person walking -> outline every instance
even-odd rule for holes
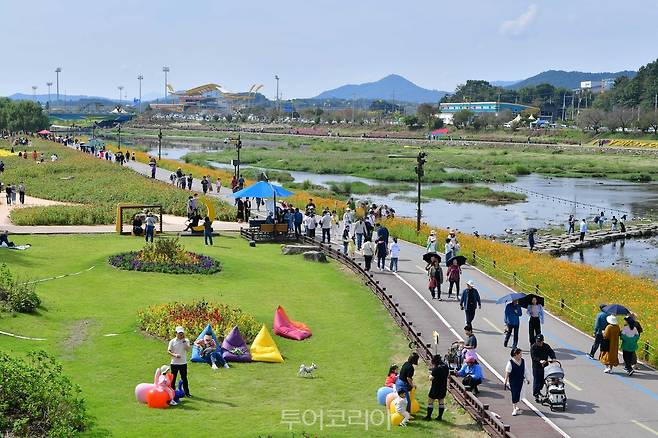
[[[299,238],[301,234],[301,227],[304,219],[304,215],[300,212],[299,208],[295,208],[294,219],[294,223],[295,235],[298,239]]]
[[[363,241],[364,234],[366,233],[366,227],[362,219],[360,217],[355,223],[353,229],[354,235],[356,238],[356,245],[358,252],[359,250],[360,252]]]
[[[459,300],[460,278],[462,272],[457,260],[453,258],[452,262],[448,268],[446,275],[449,282],[448,299],[450,299],[452,293],[453,285],[455,286],[456,299]]]
[[[424,419],[429,421],[431,419],[434,407],[434,402],[438,401],[438,415],[435,420],[441,421],[445,410],[444,402],[447,392],[449,373],[449,369],[442,359],[440,355],[434,355],[431,360],[430,378],[431,384],[430,390],[428,394],[427,413]]]
[[[549,345],[545,343],[543,334],[539,334],[535,337],[535,341],[530,350],[532,363],[533,375],[533,395],[536,401],[540,403],[540,392],[544,384],[544,369],[551,361],[556,359],[555,353]]]
[[[612,231],[616,231],[617,230],[617,226],[618,220],[615,215],[613,215],[611,221],[611,229]]]
[[[192,190],[193,178],[192,172],[187,175],[187,189],[191,191]]]
[[[220,178],[218,177],[215,184],[216,186],[216,192],[219,196],[222,187],[222,183]]]
[[[151,173],[151,178],[155,180],[156,176],[157,163],[155,159],[156,158],[151,158],[149,162],[150,169]],[[129,160],[129,155],[127,158],[128,162]]]
[[[574,233],[575,231],[575,219],[573,214],[570,214],[568,220],[568,227],[567,234],[570,235]]]
[[[593,337],[594,335],[594,342],[591,348],[590,352],[588,356],[592,359],[594,359],[594,357],[601,344],[603,337],[603,332],[607,325],[606,319],[608,315],[603,310],[606,306],[606,304],[600,304],[599,306],[600,310],[596,316],[595,319]]]
[[[379,237],[378,238],[375,249],[377,258],[377,266],[381,272],[385,269],[386,265],[387,247],[386,242],[383,238]]]
[[[582,242],[584,241],[585,235],[587,231],[587,224],[585,219],[581,219],[580,228],[579,230],[580,232],[579,240]]]
[[[413,377],[415,371],[414,366],[418,366],[419,356],[417,352],[413,352],[402,366],[398,375],[396,382],[396,391],[403,391],[407,402],[406,411],[411,412],[411,402],[410,393],[412,389],[416,387]]]
[[[541,327],[544,323],[544,312],[542,304],[538,304],[538,300],[536,296],[533,296],[530,303],[527,308],[527,313],[529,320],[528,322],[529,326],[529,345],[533,345],[535,341],[535,337],[539,334],[541,334]]]
[[[622,354],[627,375],[630,376],[634,373],[635,357],[638,346],[638,342],[640,335],[635,325],[635,321],[630,315],[625,318],[625,324],[620,333]]]
[[[599,360],[602,364],[606,366],[604,373],[611,373],[613,368],[619,364],[618,353],[621,331],[618,325],[618,321],[615,315],[609,315],[605,320],[609,323],[603,332],[603,339],[601,343],[601,352]]]
[[[26,189],[24,183],[21,181],[18,186],[19,200],[20,203],[23,204],[25,203],[25,195]]]
[[[506,328],[504,342],[504,347],[508,346],[509,339],[513,334],[512,349],[515,350],[518,344],[520,320],[522,313],[522,309],[517,300],[513,300],[512,302],[507,304],[504,311],[504,321]]]
[[[205,177],[207,176],[203,176],[201,183],[203,194],[206,195],[208,191],[209,185],[210,185],[209,180]]]
[[[530,251],[533,251],[535,244],[535,237],[536,229],[534,228],[530,228],[528,231],[528,242]]]
[[[460,307],[465,313],[465,320],[467,326],[472,326],[472,322],[475,318],[476,308],[481,308],[481,302],[479,293],[475,287],[475,283],[471,280],[466,281],[466,288],[462,292],[462,296],[460,302]]]
[[[322,231],[322,243],[325,243],[325,237],[326,239],[326,243],[329,244],[331,243],[330,239],[332,222],[331,214],[327,209],[324,213],[320,220],[321,227]]]
[[[155,232],[155,225],[157,221],[156,217],[150,212],[148,212],[146,217],[145,220],[145,238],[146,242],[148,242],[150,236],[150,240],[152,244],[153,240]]]
[[[523,358],[521,349],[517,348],[513,348],[510,353],[511,359],[507,362],[504,386],[505,390],[509,384],[512,400],[513,410],[512,415],[514,416],[518,415],[521,411],[518,407],[524,382],[529,384],[526,374],[525,362]]]
[[[400,248],[397,237],[393,237],[393,242],[390,248],[389,253],[391,257],[390,261],[389,270],[393,272],[398,272],[398,261],[400,252]]]
[[[342,242],[343,254],[347,255],[348,251],[349,242],[350,242],[349,232],[349,228],[345,227],[343,230],[342,237]]]
[[[12,183],[11,186],[11,200],[12,204],[16,204],[17,193],[17,189],[16,185]]]
[[[315,239],[315,233],[317,226],[317,221],[315,217],[315,215],[313,211],[308,211],[307,214],[305,221],[307,236],[312,239]]]
[[[431,230],[430,235],[429,235],[427,240],[426,247],[427,252],[432,253],[436,253],[437,251],[437,243],[436,234],[435,230]]]
[[[205,245],[209,245],[212,246],[213,244],[213,235],[212,237],[213,230],[212,225],[212,221],[207,215],[204,219],[203,225],[204,229],[204,239]]]
[[[190,341],[185,336],[184,330],[182,326],[175,327],[176,337],[170,340],[168,346],[168,352],[171,357],[171,369],[173,376],[172,387],[175,391],[175,385],[177,378],[179,372],[183,383],[183,389],[186,397],[191,397],[189,389],[189,385],[187,375],[187,354],[191,349]]]
[[[373,244],[369,238],[366,238],[366,240],[363,244],[362,249],[363,254],[365,263],[365,271],[370,271],[372,260],[375,253],[375,248]]]
[[[6,201],[7,205],[11,205],[12,201],[11,202],[12,196],[12,186],[11,184],[7,184],[7,185],[5,188],[6,197]]]
[[[432,256],[430,265],[427,267],[428,277],[429,277],[428,288],[430,292],[433,299],[437,298],[440,302],[442,300],[441,295],[441,285],[443,281],[443,274],[439,259],[437,256]]]

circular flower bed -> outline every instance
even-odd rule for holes
[[[184,263],[170,262],[145,261],[140,258],[141,252],[137,251],[118,254],[110,257],[108,262],[112,265],[120,269],[147,272],[156,272],[178,274],[213,274],[221,270],[221,266],[219,261],[210,257],[190,252],[185,253],[189,256],[190,260]]]

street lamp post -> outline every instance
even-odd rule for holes
[[[62,70],[62,68],[61,67],[57,67],[55,71],[56,75],[56,89],[57,99],[57,103],[59,103],[60,96],[59,95],[59,74]]]
[[[160,127],[158,137],[158,160],[161,160],[161,148],[163,135],[162,134],[162,130]]]
[[[33,99],[36,103],[37,100],[36,95],[36,91],[38,87],[35,85],[32,86],[33,94]]]
[[[237,157],[236,174],[236,178],[240,178],[240,152],[242,145],[240,134],[238,134],[238,137],[235,144],[236,144]]]
[[[420,232],[421,224],[421,217],[422,213],[421,208],[421,192],[422,178],[424,175],[424,165],[426,162],[426,158],[427,154],[424,152],[419,152],[417,156],[388,155],[388,158],[416,159],[417,165],[416,163],[415,172],[417,175],[417,213],[416,230],[418,234]]]
[[[121,126],[119,123],[118,128],[118,150],[122,149],[121,148]]]
[[[51,103],[50,105],[51,97],[51,87],[53,83],[51,82],[47,82],[46,84],[48,88],[48,109],[50,109]]]
[[[164,103],[167,103],[167,76],[170,69],[168,66],[164,66],[162,69],[162,70],[164,73]]]
[[[123,86],[119,86],[117,87],[119,91],[119,105],[121,105],[122,101],[122,91],[124,87]]]
[[[143,78],[142,74],[139,74],[137,78],[139,83],[139,102],[138,113],[141,113],[142,103],[142,92],[141,94],[142,86],[142,82]]]
[[[280,77],[277,75],[275,75],[275,79],[277,83],[276,88],[276,96],[277,114],[277,118],[279,115],[280,109],[279,90],[279,83]]]

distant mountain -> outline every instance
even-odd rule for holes
[[[419,103],[437,103],[447,92],[442,91],[425,89],[416,85],[402,76],[392,74],[374,82],[345,85],[331,90],[325,91],[314,98],[317,99],[329,99],[333,98],[344,99],[351,99],[354,97],[360,99],[379,99],[390,100]]]
[[[597,73],[555,70],[549,70],[526,79],[505,87],[511,89],[518,89],[529,86],[535,86],[540,84],[547,83],[557,87],[561,87],[569,89],[580,88],[580,81],[598,81],[603,79],[620,77],[621,76],[627,76],[632,79],[638,73],[635,71],[606,72]]]
[[[508,87],[517,83],[521,81],[517,80],[509,81],[502,80],[498,80],[496,81],[489,81],[490,84],[494,86],[503,87]]]

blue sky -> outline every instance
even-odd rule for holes
[[[264,84],[263,93],[270,97],[275,96],[275,73],[281,77],[280,86],[283,97],[310,97],[339,85],[372,81],[395,72],[424,87],[450,91],[467,79],[507,80],[522,79],[547,69],[606,71],[635,69],[657,58],[655,24],[658,20],[657,0],[554,0],[550,1],[492,0],[448,1],[330,0],[232,1],[160,1],[0,0],[0,56],[0,96],[17,92],[32,93],[31,85],[38,85],[38,93],[47,93],[46,82],[55,80],[54,68],[61,66],[60,92],[118,97],[117,85],[124,86],[129,99],[137,95],[137,74],[144,74],[143,94],[164,93],[162,65],[170,66],[169,82],[178,90],[213,81],[232,91],[245,91],[252,84]]]

